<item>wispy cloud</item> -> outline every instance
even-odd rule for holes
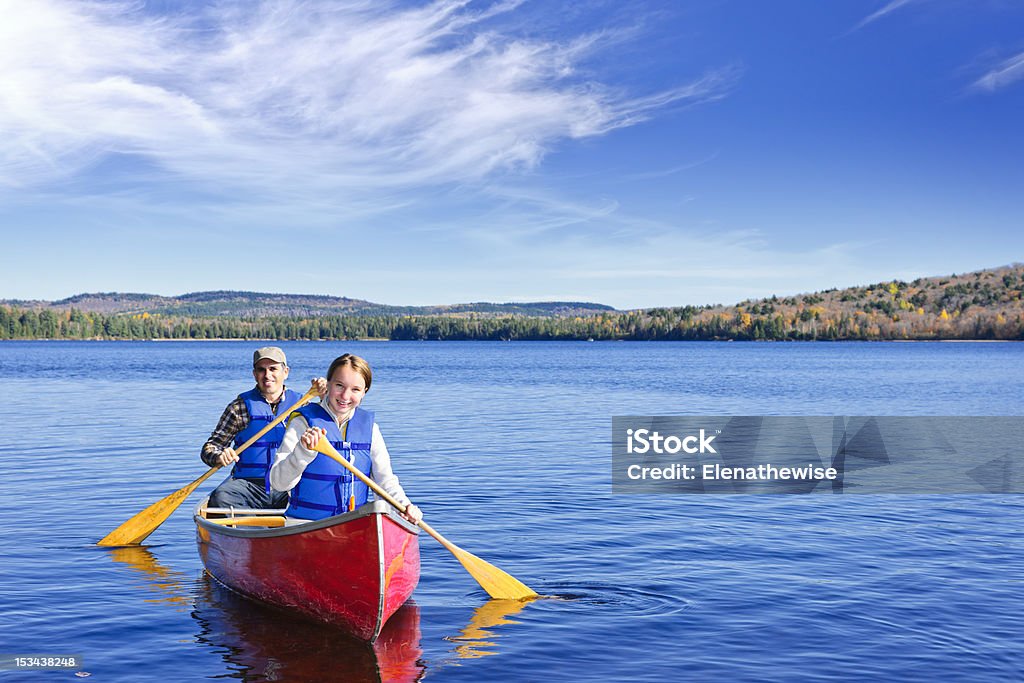
[[[651,94],[638,94],[578,76],[580,65],[614,39],[614,30],[557,41],[518,36],[500,20],[517,9],[518,2],[500,2],[481,9],[465,1],[441,0],[414,8],[383,2],[292,2],[288,0],[220,3],[200,16],[146,13],[139,4],[37,0],[31,3],[0,0],[0,178],[0,187],[29,188],[66,180],[101,165],[106,174],[126,166],[153,179],[181,181],[230,195],[270,201],[324,201],[336,207],[373,193],[393,193],[430,184],[475,181],[497,172],[533,169],[560,140],[598,136],[642,121],[661,108],[677,103],[715,99],[727,91],[736,76],[728,70],[707,73],[677,87]]]
[[[651,180],[670,176],[702,166],[714,160],[718,157],[718,151],[703,159],[684,164],[677,165],[670,168],[637,173],[633,173],[622,176],[623,180],[630,181]]]
[[[1000,62],[992,67],[972,84],[971,89],[990,93],[1010,85],[1015,82],[1024,78],[1024,51]]]
[[[923,1],[924,0],[891,0],[887,4],[866,17],[857,24],[850,32],[856,31],[874,22],[907,5]]]

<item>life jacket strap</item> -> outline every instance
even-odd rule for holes
[[[336,514],[338,510],[338,506],[325,505],[317,503],[309,502],[299,499],[293,497],[290,501],[290,504],[295,507],[305,507],[305,508],[331,512],[332,514]]]
[[[348,473],[338,475],[332,474],[324,474],[310,473],[306,472],[302,476],[308,479],[314,480],[336,482],[334,481],[343,481],[347,482],[352,480],[352,475]]]

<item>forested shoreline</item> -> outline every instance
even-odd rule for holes
[[[532,318],[523,316],[486,318],[420,317],[326,317],[314,319],[266,318],[260,319],[188,318],[142,315],[122,316],[86,313],[73,309],[64,314],[0,307],[0,339],[93,339],[116,340],[265,339],[292,340],[387,339],[394,340],[634,340],[646,341],[677,340],[910,340],[967,339],[1007,340],[1024,338],[1020,315],[1010,322],[1004,315],[980,312],[964,317],[923,316],[903,323],[876,315],[842,316],[835,320],[778,314],[754,315],[740,311],[732,316],[688,307],[636,312],[614,313],[571,319]]]
[[[750,300],[731,306],[690,306],[624,311],[604,311],[593,315],[535,316],[520,314],[465,313],[442,315],[193,316],[143,312],[107,313],[76,308],[45,308],[0,304],[0,340],[37,339],[167,340],[212,339],[337,340],[346,339],[435,340],[622,340],[653,341],[712,340],[1024,340],[1024,307],[1021,300],[1024,266],[1015,265],[956,276],[891,282],[804,295]]]

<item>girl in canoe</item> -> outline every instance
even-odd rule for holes
[[[274,491],[291,491],[286,517],[315,520],[349,511],[368,501],[368,487],[337,462],[314,451],[319,439],[327,438],[342,455],[404,506],[404,516],[415,522],[422,518],[420,510],[410,502],[392,469],[388,451],[372,412],[359,407],[372,382],[372,372],[368,363],[359,356],[345,354],[332,361],[327,374],[327,393],[320,404],[309,404],[292,414],[268,478]]]

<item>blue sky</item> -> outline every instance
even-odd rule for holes
[[[0,233],[4,238],[0,298],[55,299],[83,292],[110,291],[174,294],[216,289],[328,294],[394,304],[436,304],[478,301],[586,300],[625,308],[712,303],[972,270],[1024,260],[1024,4],[996,0],[444,2],[0,2]]]

